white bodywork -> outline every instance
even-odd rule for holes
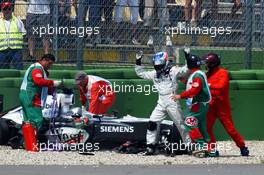
[[[67,118],[72,116],[68,113],[71,111],[72,106],[74,103],[74,95],[72,94],[69,95],[60,93],[56,95],[56,101],[55,99],[52,95],[48,95],[47,98],[45,107],[42,109],[42,113],[44,118],[60,117],[64,117]],[[13,110],[10,111],[1,118],[12,120],[19,125],[22,125],[23,118],[23,114],[22,107],[18,107]],[[60,112],[59,110],[57,109],[60,109]],[[53,112],[54,110],[55,112],[55,113]],[[54,105],[54,109],[53,107]]]

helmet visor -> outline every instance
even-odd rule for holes
[[[154,65],[154,69],[157,71],[162,70],[164,66],[165,65]]]

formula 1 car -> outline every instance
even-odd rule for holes
[[[101,148],[113,148],[119,146],[124,143],[136,143],[141,146],[145,145],[146,139],[146,133],[148,125],[148,119],[134,117],[129,115],[121,117],[118,117],[117,113],[110,115],[105,114],[97,115],[84,111],[78,107],[73,107],[74,103],[74,95],[71,89],[65,89],[61,92],[48,96],[46,104],[42,111],[44,120],[42,128],[39,131],[38,138],[39,142],[47,142],[67,144],[92,143],[99,143]],[[18,148],[18,145],[22,146],[22,133],[21,129],[23,117],[22,107],[18,107],[3,113],[0,117],[0,145],[9,145],[14,148]],[[172,121],[164,120],[160,126],[160,143],[170,142],[177,143],[181,140],[180,134]]]

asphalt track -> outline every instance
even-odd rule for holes
[[[88,175],[141,175],[139,174],[146,175],[177,175],[175,174],[184,175],[229,175],[264,175],[264,164],[256,164],[254,165],[196,165],[192,166],[188,165],[158,166],[108,166],[104,165],[100,166],[55,166],[57,165],[46,166],[0,166],[0,175],[79,175],[83,174]]]

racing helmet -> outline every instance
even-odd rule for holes
[[[166,52],[159,52],[155,54],[153,58],[153,62],[154,68],[156,71],[160,71],[163,70],[168,63],[169,62],[168,59],[168,53]]]
[[[221,64],[221,60],[219,56],[217,54],[213,53],[208,53],[207,55],[203,56],[203,59],[206,64],[206,66],[208,69],[212,69],[219,66]]]
[[[190,54],[189,55],[186,59],[187,63],[187,67],[190,69],[195,68],[199,68],[202,63],[202,61],[199,56]]]

